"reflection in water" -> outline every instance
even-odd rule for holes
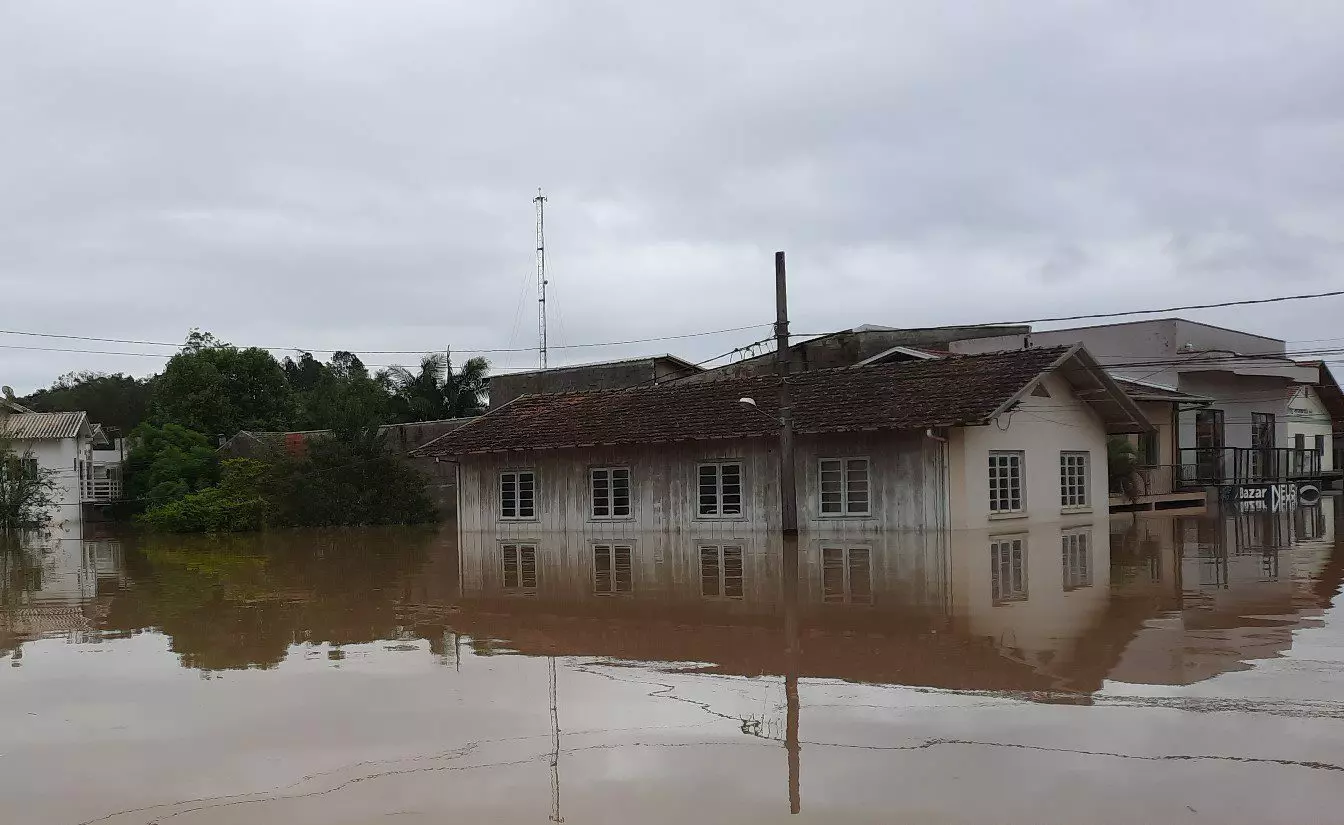
[[[737,675],[787,675],[971,690],[1089,694],[1107,681],[1187,685],[1289,649],[1292,630],[1319,614],[1339,585],[1333,498],[1317,506],[1210,518],[1123,517],[1073,525],[1030,525],[1017,531],[806,536],[789,549],[779,535],[712,533],[546,534],[528,542],[468,533],[459,554],[454,530],[381,530],[283,533],[213,538],[149,537],[96,542],[55,535],[8,546],[0,561],[0,646],[20,660],[22,640],[55,635],[74,641],[152,630],[167,635],[183,666],[205,670],[275,666],[297,645],[328,643],[335,661],[342,645],[427,637],[434,652],[456,665],[461,635],[470,651],[695,663],[703,671]],[[787,641],[776,645],[771,630],[783,620]]]
[[[809,678],[987,692],[1043,703],[1090,704],[1106,682],[1188,685],[1290,650],[1294,630],[1316,619],[1336,595],[1344,575],[1344,555],[1335,548],[1335,499],[1284,513],[1231,513],[1205,519],[1131,516],[1062,525],[1012,525],[991,532],[858,534],[793,537],[735,532],[731,525],[674,533],[628,532],[612,526],[530,538],[401,529],[294,532],[223,538],[128,537],[116,542],[43,536],[6,547],[0,561],[0,651],[26,675],[41,668],[41,656],[23,657],[24,644],[44,637],[79,646],[160,634],[181,666],[207,672],[304,662],[331,672],[352,666],[346,647],[376,642],[387,650],[422,650],[411,643],[424,638],[436,660],[468,677],[475,657],[544,656],[546,705],[539,682],[523,685],[529,703],[548,711],[549,742],[536,766],[549,768],[551,821],[557,822],[584,798],[574,790],[586,703],[565,681],[592,660],[637,663],[686,674],[767,677],[783,693],[782,723],[768,711],[712,712],[785,753],[789,810],[802,811],[804,744],[814,776],[828,756],[818,742],[826,707],[805,704]],[[562,772],[572,788],[562,795]]]

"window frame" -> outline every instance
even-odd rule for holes
[[[989,450],[987,454],[987,505],[990,518],[1011,518],[1027,516],[1025,457],[1025,450]],[[995,501],[998,496],[995,488],[997,467],[992,464],[997,459],[1015,459],[1017,467],[1016,479],[1018,508],[995,509]],[[1011,489],[1009,487],[1007,497],[1010,505],[1012,500]],[[1012,479],[1011,472],[1006,478]],[[1011,463],[1006,467],[1011,471]]]
[[[497,490],[499,497],[497,520],[512,522],[530,522],[539,520],[538,496],[539,486],[538,480],[539,476],[535,469],[527,468],[501,470],[497,476]],[[521,479],[522,475],[531,475],[532,514],[527,516],[521,515],[520,497],[521,489]],[[504,486],[506,476],[514,476],[514,515],[506,515],[505,510]]]
[[[1061,511],[1071,513],[1090,512],[1093,506],[1091,484],[1091,460],[1090,451],[1082,450],[1060,450],[1060,503]],[[1069,502],[1069,490],[1070,470],[1074,470],[1074,493],[1075,501]],[[1081,476],[1077,476],[1078,464],[1069,465],[1070,460],[1076,461],[1081,459]],[[1081,501],[1075,500],[1081,495]]]
[[[1061,530],[1061,539],[1062,588],[1065,593],[1092,587],[1094,583],[1095,566],[1093,562],[1093,552],[1095,545],[1093,530],[1089,527]],[[1070,576],[1070,570],[1078,571],[1081,567],[1082,577]],[[1084,560],[1082,565],[1070,563],[1079,559]]]
[[[990,589],[992,604],[996,606],[1029,601],[1029,545],[1027,533],[1013,533],[991,536],[989,540],[989,551],[991,568]],[[1005,591],[1000,573],[1005,564],[1000,555],[1004,546],[1008,548],[1007,568],[1009,572],[1009,584],[1013,568],[1013,543],[1019,544],[1020,560],[1018,567],[1020,574],[1020,587]]]
[[[599,465],[587,467],[587,482],[589,497],[589,520],[606,522],[613,521],[633,520],[635,516],[633,489],[633,473],[629,465]],[[625,472],[626,514],[616,514],[615,489],[614,481],[616,472]],[[597,502],[596,477],[598,473],[607,473],[607,514],[597,513]]]
[[[540,568],[538,564],[539,552],[538,542],[533,541],[499,541],[500,557],[501,589],[511,594],[524,595],[533,595],[537,592]],[[509,574],[509,552],[511,548],[516,555],[515,572],[517,583],[512,586],[508,584]],[[531,585],[526,584],[524,550],[531,550],[532,564]]]
[[[870,606],[875,604],[873,582],[873,546],[868,544],[851,544],[823,541],[819,549],[820,578],[819,583],[822,604],[836,604]],[[839,553],[841,560],[841,587],[838,597],[828,594],[826,577],[827,565],[827,553]],[[865,553],[867,584],[866,592],[855,595],[853,573],[854,569],[853,556],[857,552]]]
[[[746,571],[745,564],[747,545],[745,541],[728,541],[718,542],[707,541],[696,544],[697,551],[696,555],[700,581],[701,598],[705,599],[738,602],[745,600]],[[729,550],[736,550],[738,567],[736,594],[730,594],[728,585],[730,580],[727,562]],[[708,578],[706,568],[707,553],[711,553],[715,562],[714,575],[716,592],[710,594],[705,586]]]
[[[868,456],[832,456],[817,459],[817,512],[820,518],[873,518],[872,499],[872,462]],[[826,512],[825,493],[823,478],[826,472],[825,465],[830,462],[838,462],[840,466],[840,503],[842,508],[840,512]],[[850,480],[849,475],[851,462],[862,462],[864,469],[865,504],[862,511],[850,510]]]
[[[634,594],[634,563],[636,555],[636,543],[631,540],[614,539],[610,540],[596,540],[589,543],[592,558],[593,592],[594,596],[622,596]],[[608,551],[610,560],[609,577],[609,586],[607,590],[600,589],[598,561],[600,548],[604,548]],[[621,583],[618,574],[618,551],[623,547],[628,553],[629,564],[628,568],[627,585],[625,589],[620,588]]]
[[[746,486],[743,460],[738,459],[724,459],[720,460],[705,460],[697,462],[694,483],[695,519],[717,521],[746,520]],[[724,496],[723,467],[733,466],[737,468],[738,504],[738,513],[724,513]],[[715,513],[703,513],[703,471],[707,468],[715,468]]]

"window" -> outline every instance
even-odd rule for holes
[[[1015,513],[1023,511],[1022,478],[1023,452],[990,452],[988,457],[990,509],[990,513]]]
[[[1150,467],[1157,467],[1161,462],[1159,432],[1139,433],[1137,451],[1141,466]]]
[[[1008,602],[1027,600],[1026,539],[1022,536],[992,538],[990,545],[991,565],[991,585],[993,602],[997,605]]]
[[[743,547],[739,545],[701,545],[700,550],[700,570],[703,596],[709,598],[742,599],[744,574],[743,563]]]
[[[535,500],[536,484],[534,471],[509,471],[500,474],[500,518],[509,520],[532,519],[536,518]]]
[[[1251,474],[1254,479],[1263,479],[1277,474],[1278,468],[1274,467],[1275,454],[1271,451],[1275,444],[1275,414],[1252,412],[1251,417],[1251,447],[1254,451],[1251,455]]]
[[[1061,533],[1062,548],[1063,588],[1066,592],[1076,589],[1092,586],[1091,541],[1091,530],[1077,530]]]
[[[506,590],[531,593],[536,591],[537,583],[536,544],[504,544],[501,548],[502,552],[503,588]]]
[[[846,459],[823,459],[819,462],[820,478],[820,511],[823,516],[858,515],[867,515],[870,511],[869,480],[869,461],[865,458],[850,458]]]
[[[632,561],[633,549],[631,544],[594,544],[593,548],[594,556],[594,592],[600,595],[609,595],[633,592],[633,578]]]
[[[590,472],[590,482],[592,501],[592,518],[599,519],[629,518],[631,514],[630,479],[630,469],[625,467],[612,467],[608,468],[593,468]]]
[[[25,478],[32,480],[38,478],[39,474],[39,468],[38,461],[34,458],[22,458],[20,461],[21,472]]]
[[[1322,459],[1325,454],[1325,435],[1314,435],[1314,451],[1318,457]]]
[[[822,575],[823,603],[872,604],[870,557],[870,547],[823,547],[822,552]]]
[[[741,464],[736,462],[700,464],[698,471],[698,515],[703,518],[731,517],[740,517],[743,513]]]
[[[1061,452],[1060,459],[1061,507],[1086,507],[1089,503],[1088,492],[1089,452]]]

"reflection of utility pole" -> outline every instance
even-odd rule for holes
[[[799,656],[798,597],[799,563],[798,539],[795,533],[783,535],[783,580],[784,622],[786,649],[785,690],[786,700],[786,728],[785,745],[788,757],[790,814],[798,814],[801,808],[800,781],[800,746],[799,735],[800,707],[798,689]]]
[[[559,758],[560,754],[560,730],[558,722],[558,705],[556,664],[555,657],[548,657],[549,691],[550,709],[552,728],[552,749],[550,765],[551,771],[552,810],[550,820],[556,823],[564,823],[560,810]]]
[[[779,385],[780,460],[781,509],[781,526],[785,534],[796,534],[798,528],[794,457],[793,424],[788,383],[790,363],[785,253],[779,250],[775,254],[775,273],[777,316],[775,328]]]

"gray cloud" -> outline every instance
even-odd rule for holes
[[[534,339],[531,194],[546,186],[553,285],[553,342],[609,341],[770,321],[772,250],[789,250],[796,329],[807,333],[868,322],[917,325],[998,320],[1258,296],[1336,287],[1344,253],[1344,57],[1335,46],[1344,8],[1330,2],[989,4],[500,2],[253,0],[204,5],[151,0],[114,5],[55,0],[11,0],[0,8],[0,328],[176,341],[195,325],[242,344],[369,349],[529,346]],[[1340,304],[1327,300],[1194,316],[1299,341],[1332,336]],[[154,359],[0,350],[3,380],[26,392],[71,368],[153,370]],[[669,349],[700,359],[750,341],[751,332],[632,348],[558,351],[559,362]],[[499,367],[530,366],[531,354],[495,355]],[[43,344],[0,334],[0,345]]]

